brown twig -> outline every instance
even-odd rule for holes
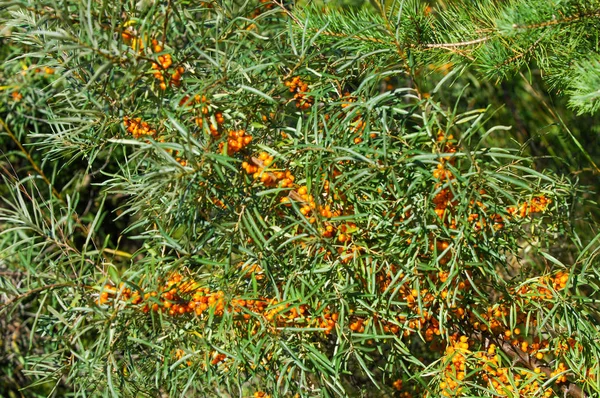
[[[401,57],[404,63],[407,67],[407,71],[410,75],[410,71],[408,66],[407,57],[406,53],[397,39],[387,14],[383,9],[379,2],[375,2],[380,13],[386,24],[386,29],[391,37],[393,37],[394,44],[400,57]]]
[[[63,202],[63,198],[53,185],[49,180],[45,174],[33,159],[28,151],[24,147],[12,132],[4,120],[0,117],[0,124],[8,135],[23,153],[30,163],[35,171],[43,179],[45,183],[51,187],[53,195]]]
[[[282,9],[284,13],[290,17],[295,23],[303,29],[304,29],[304,26],[298,18],[294,15],[284,6],[283,1],[272,0],[273,4],[274,4]]]
[[[51,290],[64,287],[73,287],[92,288],[86,285],[82,285],[71,283],[57,283],[55,284],[51,284],[27,291],[27,292],[19,295],[6,302],[7,303],[0,304],[0,310],[4,309],[13,303],[17,301],[27,297],[31,295],[39,293],[46,290]]]
[[[453,48],[473,45],[474,44],[482,43],[490,40],[492,38],[485,36],[487,37],[482,37],[480,38],[467,41],[450,43],[434,43],[424,44],[425,47],[430,48]]]

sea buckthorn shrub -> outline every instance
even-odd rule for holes
[[[299,36],[289,25],[302,24],[286,5],[267,2],[121,2],[117,4],[66,2],[32,8],[16,1],[9,10],[11,54],[2,70],[12,90],[4,90],[3,131],[30,164],[31,177],[5,178],[6,198],[0,208],[3,314],[14,329],[25,325],[32,337],[23,340],[13,332],[18,377],[43,396],[55,393],[92,396],[240,396],[244,397],[389,396],[583,397],[598,391],[595,241],[583,242],[573,231],[578,189],[570,179],[535,167],[535,159],[525,155],[519,146],[495,147],[493,135],[509,133],[507,127],[490,125],[488,110],[458,110],[407,84],[406,72],[386,57],[375,69],[372,58],[311,45],[312,31]]]

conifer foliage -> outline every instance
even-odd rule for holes
[[[506,77],[526,64],[540,69],[556,87],[568,92],[571,105],[581,112],[597,111],[597,27],[600,2],[459,2],[451,6],[402,1],[343,11],[265,1],[14,1],[2,5],[0,139],[2,180],[0,210],[0,325],[5,342],[0,353],[0,389],[10,396],[182,396],[303,397],[364,396],[591,397],[600,392],[597,238],[592,221],[582,222],[580,207],[588,193],[571,178],[539,168],[518,142],[500,145],[512,128],[491,123],[492,110],[460,108],[437,98],[467,66],[483,71],[483,77]],[[451,62],[454,68],[427,93],[420,90],[424,69]]]
[[[597,33],[600,29],[600,2],[587,0],[527,1],[520,0],[498,1],[493,0],[440,2],[434,8],[421,0],[397,1],[387,7],[375,3],[374,7],[365,9],[348,19],[346,13],[337,11],[322,13],[315,8],[305,8],[303,13],[307,27],[312,31],[320,31],[320,38],[353,53],[359,47],[364,53],[378,56],[382,53],[392,53],[405,65],[450,63],[458,66],[462,64],[473,66],[483,76],[494,79],[502,79],[515,74],[533,63],[553,88],[568,95],[570,106],[580,113],[595,112],[600,109],[600,41]],[[341,36],[348,40],[338,40]]]

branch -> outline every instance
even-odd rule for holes
[[[51,290],[59,288],[68,287],[76,287],[91,288],[90,286],[82,285],[71,283],[55,283],[57,284],[52,284],[44,286],[28,291],[13,298],[5,303],[0,304],[0,310],[5,308],[17,301],[27,297],[31,295],[39,293],[46,290]]]
[[[600,10],[595,10],[590,12],[576,15],[560,19],[554,19],[549,21],[543,22],[537,24],[523,25],[513,24],[513,29],[534,29],[546,27],[560,24],[569,23],[575,22],[582,19],[590,17],[600,17]]]
[[[488,41],[492,38],[486,36],[480,38],[468,41],[459,42],[451,43],[438,43],[424,44],[425,47],[430,48],[452,48],[472,45]]]
[[[30,154],[23,146],[9,128],[5,121],[0,117],[0,124],[8,135],[23,153],[30,163],[35,171],[44,181],[47,185],[51,187],[52,193],[59,200],[64,203],[62,196],[60,194],[49,180],[43,171],[39,167],[33,159]]]
[[[287,9],[283,3],[283,1],[272,0],[273,4],[274,4],[280,8],[281,8],[283,12],[287,15],[299,26],[304,30],[304,26],[300,20]]]
[[[494,344],[515,361],[524,365],[531,370],[538,368],[548,377],[551,377],[552,369],[546,366],[536,358],[521,350],[520,347],[515,347],[509,342],[502,339],[494,338]],[[561,383],[560,387],[563,392],[575,398],[586,398],[588,397],[579,386],[571,382]]]

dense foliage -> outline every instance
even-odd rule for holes
[[[1,192],[0,213],[0,325],[5,342],[0,353],[0,388],[8,396],[287,396],[516,397],[595,396],[600,390],[597,242],[595,196],[597,173],[596,132],[588,126],[597,120],[598,30],[600,3],[587,1],[434,2],[404,1],[333,6],[284,4],[274,0],[191,2],[185,0],[98,2],[16,0],[0,6],[1,36],[0,97]],[[528,67],[530,80],[511,76]],[[490,78],[504,78],[500,90]]]

